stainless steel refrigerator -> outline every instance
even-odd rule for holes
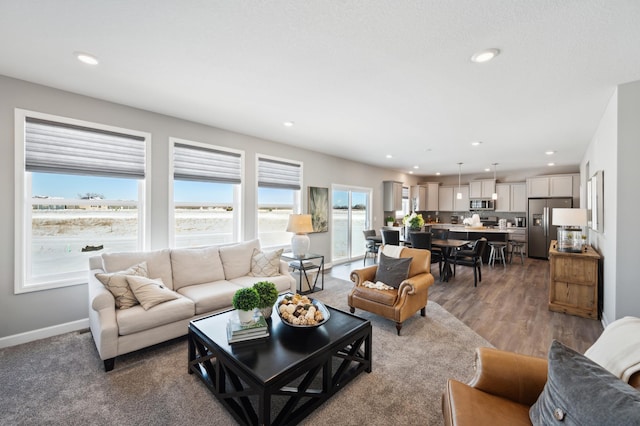
[[[528,206],[528,248],[527,253],[529,257],[543,258],[548,259],[549,246],[552,240],[557,240],[557,226],[552,225],[553,221],[552,214],[554,208],[572,208],[572,198],[568,198],[530,198]]]

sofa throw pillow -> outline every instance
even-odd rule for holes
[[[115,299],[115,304],[118,309],[126,309],[138,304],[139,303],[130,288],[126,277],[127,275],[148,277],[147,262],[142,262],[128,268],[127,270],[110,273],[97,273],[95,276],[113,295]]]
[[[550,425],[554,424],[575,425],[640,424],[640,392],[624,382],[588,358],[554,340],[548,353],[548,379],[543,391],[536,402],[530,409],[530,420],[535,425]]]
[[[128,275],[126,278],[133,293],[144,309],[147,310],[161,303],[179,298],[179,295],[165,286],[161,278],[153,279],[132,275]]]
[[[400,284],[407,278],[412,259],[413,258],[394,258],[387,256],[383,253],[380,253],[380,258],[375,277],[375,282],[379,281],[387,285],[395,288],[399,288]]]
[[[249,276],[260,277],[270,277],[280,275],[280,259],[283,252],[283,249],[272,251],[263,251],[254,248],[251,263],[251,270],[248,274]]]

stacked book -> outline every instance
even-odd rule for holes
[[[262,314],[257,314],[254,318],[253,322],[246,324],[241,324],[237,317],[233,316],[227,323],[227,331],[228,343],[232,343],[263,338],[269,336],[268,327],[267,323]]]

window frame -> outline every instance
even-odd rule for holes
[[[245,183],[245,151],[222,146],[174,137],[169,137],[169,168],[168,201],[169,205],[168,212],[168,228],[169,244],[171,248],[176,248],[175,216],[174,177],[174,163],[175,145],[180,144],[189,145],[206,149],[222,151],[240,155],[240,161],[241,165],[240,176],[241,182],[234,189],[234,202],[233,226],[234,240],[231,244],[243,241],[244,234],[243,205],[243,198],[242,193]],[[206,206],[207,202],[201,205]]]
[[[259,175],[260,159],[262,159],[300,165],[300,189],[291,189],[294,193],[292,209],[292,214],[298,214],[302,213],[302,208],[304,181],[304,165],[302,161],[295,160],[279,157],[264,154],[256,153],[255,160],[255,238],[260,238],[259,215],[260,204],[259,193],[260,188],[259,183]],[[264,246],[264,248],[274,248],[287,247],[290,243],[282,245]]]
[[[31,172],[26,171],[26,134],[25,130],[27,117],[84,127],[97,130],[127,134],[144,138],[145,160],[145,178],[138,180],[138,227],[137,244],[140,251],[148,248],[150,243],[150,216],[148,183],[151,172],[151,164],[148,160],[151,156],[151,133],[124,128],[22,109],[14,108],[15,168],[15,194],[14,201],[15,223],[14,246],[15,250],[14,267],[14,294],[19,294],[64,287],[87,284],[87,276],[88,270],[57,274],[45,275],[41,279],[30,281],[26,268],[31,265],[32,215],[33,204],[32,183]],[[74,200],[74,204],[82,204],[81,200]],[[92,200],[90,204],[100,204],[96,200]],[[105,205],[110,204],[109,200],[104,202]]]

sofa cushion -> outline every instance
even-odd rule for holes
[[[543,392],[530,410],[530,418],[533,424],[543,424],[547,425],[559,423],[570,425],[597,425],[612,424],[624,418],[624,424],[640,424],[640,392],[627,384],[588,358],[554,340],[549,350],[548,359],[548,377]]]
[[[173,289],[177,290],[185,286],[189,285],[206,283],[225,279],[225,275],[219,253],[219,247],[205,247],[201,248],[193,248],[173,249],[170,254],[173,277]]]
[[[152,279],[145,277],[140,277],[131,275],[127,275],[126,278],[133,293],[140,304],[142,305],[143,309],[147,310],[159,304],[167,301],[176,299],[181,296],[175,292],[167,288],[163,283],[161,279]]]
[[[250,241],[227,246],[223,246],[219,248],[220,255],[224,270],[226,280],[248,275],[251,268],[251,261],[254,249],[260,250],[259,240],[255,239]]]
[[[146,330],[153,329],[159,326],[190,318],[194,316],[195,312],[195,307],[193,301],[185,297],[181,297],[157,305],[145,311],[140,304],[129,309],[116,311],[116,319],[118,326],[118,331],[119,335],[127,335]],[[187,330],[185,326],[185,335]]]
[[[362,299],[367,300],[389,306],[393,306],[397,299],[398,291],[396,288],[389,290],[382,290],[360,286],[356,286],[353,291],[353,295]]]
[[[115,299],[115,304],[118,309],[127,309],[138,304],[139,303],[128,283],[126,276],[137,276],[148,277],[147,265],[146,262],[141,262],[140,264],[134,265],[123,271],[108,273],[96,273],[96,277],[113,295]]]
[[[283,249],[272,251],[263,251],[254,248],[251,261],[251,269],[248,275],[254,277],[271,277],[280,275],[280,259],[283,252]]]
[[[292,282],[293,280],[291,276],[289,274],[285,275],[281,275],[270,277],[255,277],[247,276],[235,278],[229,281],[242,287],[250,287],[257,282],[262,281],[269,281],[274,283],[278,292],[281,293],[287,291],[291,291]]]
[[[106,272],[112,272],[124,270],[131,266],[145,261],[147,263],[148,277],[161,278],[164,284],[171,289],[173,289],[173,282],[169,249],[163,249],[161,250],[142,252],[132,252],[106,253],[102,254],[104,268]]]
[[[375,282],[380,281],[387,285],[391,286],[398,289],[400,285],[408,276],[409,270],[412,258],[394,258],[387,256],[383,253],[380,254],[380,260],[376,271]]]
[[[232,305],[232,299],[235,292],[242,287],[228,281],[218,281],[211,283],[200,284],[183,287],[177,291],[194,302],[195,306],[195,314],[201,314],[231,307]]]

